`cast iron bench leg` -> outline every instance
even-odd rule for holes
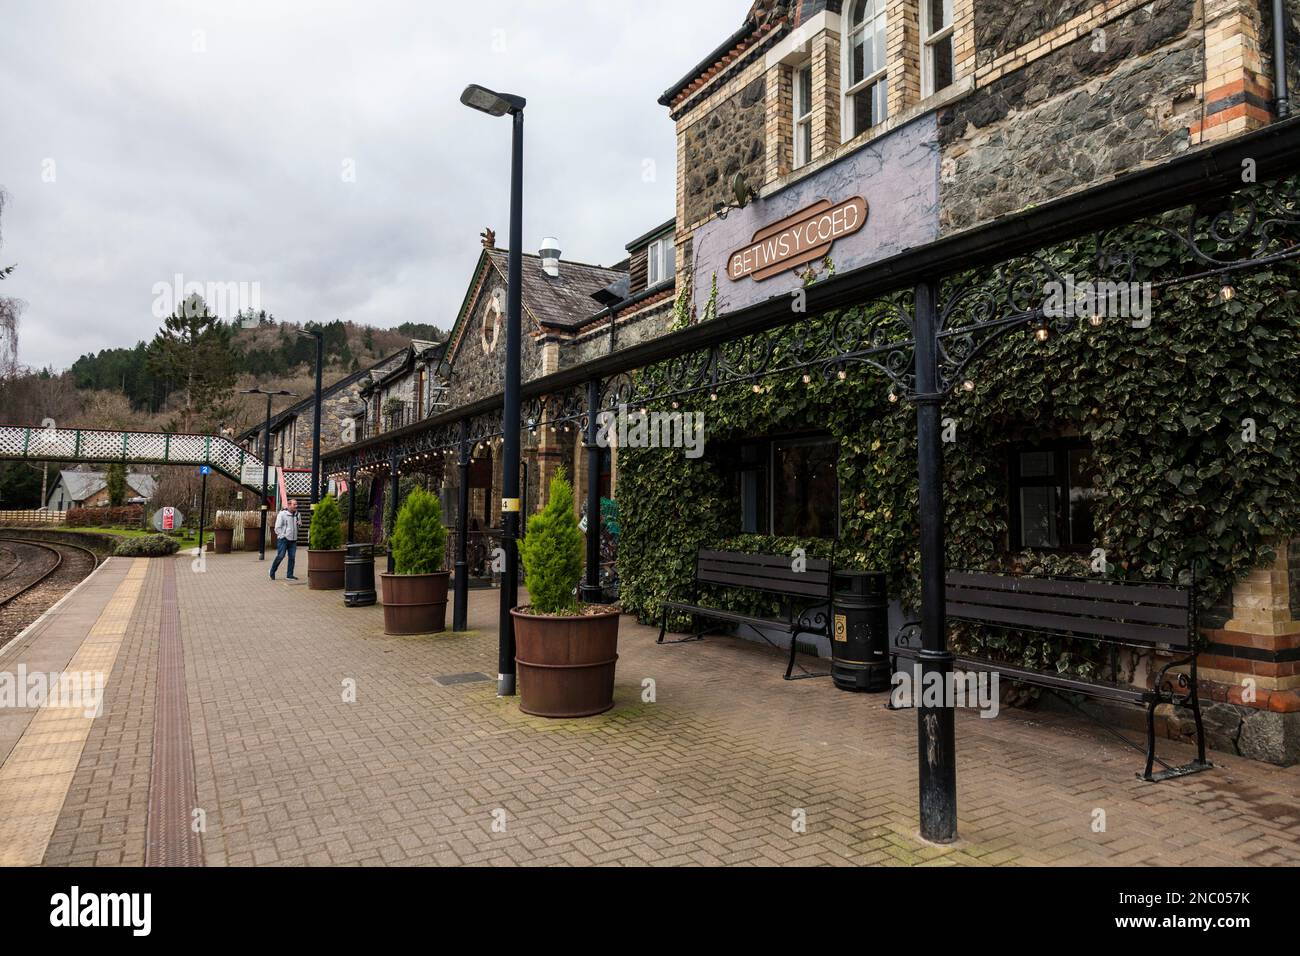
[[[656,641],[657,644],[663,644],[665,639],[666,625],[666,621],[668,612],[666,607],[662,610],[661,621],[661,628]]]
[[[783,678],[788,681],[792,680],[792,674],[796,659],[797,645],[797,634],[792,631],[790,635],[791,639],[790,652],[787,669]]]
[[[1198,763],[1207,766],[1205,736],[1199,699],[1197,664],[1194,656],[1190,666],[1191,690],[1191,704],[1193,712],[1197,737]]]
[[[1155,732],[1154,728],[1155,712],[1159,702],[1158,698],[1153,698],[1148,708],[1147,721],[1147,743],[1146,764],[1142,779],[1149,781],[1154,780],[1152,775],[1155,756]]]

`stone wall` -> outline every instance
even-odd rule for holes
[[[621,349],[635,345],[666,333],[672,320],[672,293],[666,299],[631,315],[627,319],[619,318],[615,328],[615,349]],[[560,368],[570,368],[585,363],[609,353],[609,325],[605,323],[563,344],[560,354]]]
[[[322,456],[348,443],[345,439],[348,421],[360,421],[355,416],[366,408],[360,393],[360,386],[364,378],[334,392],[322,396],[321,452]],[[310,406],[298,415],[295,434],[293,467],[310,467],[312,454],[314,407]],[[358,425],[355,435],[360,436],[362,428]]]
[[[1005,75],[941,112],[941,227],[944,233],[962,229],[1105,180],[1119,173],[1160,161],[1189,148],[1189,129],[1201,116],[1197,89],[1203,74],[1203,54],[1193,0],[1157,0],[1109,24],[1104,45],[1087,34],[1023,68]]]
[[[685,178],[685,223],[695,222],[706,217],[717,202],[731,200],[731,182],[737,172],[744,172],[751,185],[756,186],[764,180],[765,155],[766,83],[761,75],[687,128],[684,134],[685,166],[682,172]]]
[[[1041,35],[1068,22],[1096,5],[1097,0],[978,0],[974,6],[974,19],[977,65],[983,65],[1000,55],[1010,52],[1031,42]]]
[[[500,289],[500,296],[505,296],[505,280],[489,265],[489,271],[478,293],[457,351],[452,358],[452,370],[448,400],[454,408],[504,391],[505,335],[504,320],[495,346],[490,353],[485,353],[482,346],[484,317],[494,291]],[[536,339],[534,322],[525,313],[521,359],[521,375],[525,382],[542,374],[542,348]]]

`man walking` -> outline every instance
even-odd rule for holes
[[[278,513],[273,530],[278,537],[277,554],[270,568],[270,578],[274,581],[277,570],[287,554],[288,558],[286,580],[298,580],[294,575],[299,526],[299,519],[296,499],[290,499],[286,507]]]

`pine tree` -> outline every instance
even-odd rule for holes
[[[183,396],[180,417],[172,426],[182,432],[193,433],[195,429],[210,430],[231,413],[229,394],[235,383],[235,357],[228,331],[218,317],[212,314],[200,296],[194,295],[188,298],[166,319],[150,345],[148,352],[148,367],[151,374],[169,384]]]

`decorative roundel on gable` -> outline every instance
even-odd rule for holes
[[[504,312],[504,290],[499,288],[494,291],[485,307],[481,329],[481,342],[484,354],[489,355],[493,352],[501,336],[501,329]]]

